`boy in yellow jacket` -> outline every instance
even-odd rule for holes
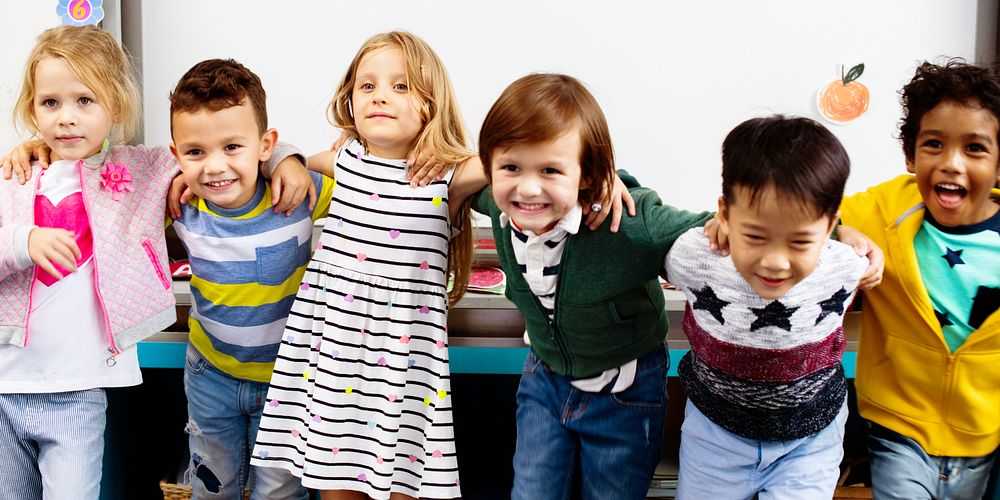
[[[982,498],[1000,436],[1000,233],[1000,142],[1000,68],[982,68],[954,61],[942,66],[924,63],[901,92],[904,111],[900,132],[908,173],[842,200],[841,221],[862,231],[884,250],[886,262],[883,284],[864,293],[862,327],[858,351],[856,384],[860,414],[870,423],[869,444],[875,498]]]

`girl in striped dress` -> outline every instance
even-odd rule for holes
[[[466,146],[465,130],[446,72],[438,58],[423,40],[404,32],[390,32],[370,38],[356,54],[329,108],[331,121],[352,137],[340,151],[321,153],[310,158],[310,166],[334,177],[336,182],[323,233],[291,309],[252,456],[252,465],[284,468],[302,478],[303,485],[322,491],[322,498],[452,498],[460,496],[452,414],[446,318],[449,301],[454,304],[466,287],[472,248],[467,199],[487,184],[479,159]],[[434,151],[431,163],[462,166],[427,184],[411,188],[404,158],[411,150]],[[450,295],[446,289],[450,270],[455,273],[455,285]],[[454,221],[462,221],[464,228],[453,241]]]

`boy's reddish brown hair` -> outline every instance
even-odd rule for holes
[[[559,74],[533,74],[518,79],[506,88],[487,114],[479,134],[479,152],[487,177],[491,179],[492,158],[496,150],[521,143],[532,144],[547,142],[558,137],[574,126],[579,126],[581,145],[581,186],[578,200],[585,207],[600,200],[601,195],[613,185],[615,175],[614,154],[606,119],[596,100],[580,81],[570,76]]]

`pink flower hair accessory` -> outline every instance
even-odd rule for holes
[[[112,193],[112,196],[115,201],[120,201],[121,194],[125,192],[131,192],[135,190],[131,187],[132,177],[127,166],[119,162],[109,162],[104,165],[101,173],[102,179],[101,183],[102,187]]]

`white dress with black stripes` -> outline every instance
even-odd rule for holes
[[[322,236],[291,310],[278,356],[251,460],[254,466],[281,467],[302,478],[304,486],[322,490],[354,490],[384,500],[393,492],[424,498],[458,498],[460,494],[453,428],[447,342],[447,247],[451,232],[447,197],[451,175],[426,187],[412,189],[406,180],[403,161],[365,156],[365,149],[355,140],[338,154],[335,170],[336,183]]]

